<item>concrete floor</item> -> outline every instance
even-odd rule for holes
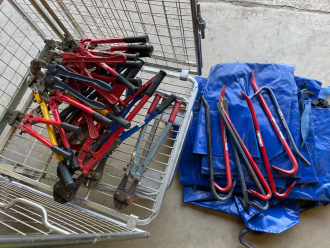
[[[326,87],[330,84],[329,63],[330,47],[330,35],[329,31],[330,17],[329,5],[320,0],[288,1],[251,0],[231,1],[222,0],[210,2],[202,1],[202,13],[207,23],[206,38],[203,42],[203,76],[207,77],[211,66],[224,62],[268,62],[292,64],[296,66],[296,75],[313,78],[322,81]],[[137,248],[148,247],[242,247],[238,241],[237,236],[244,224],[240,218],[188,204],[182,204],[182,196],[183,188],[180,184],[178,173],[173,184],[164,199],[160,213],[156,220],[146,226],[138,226],[144,230],[149,231],[151,235],[148,239],[80,246],[84,248],[91,247],[118,247],[122,248],[131,247]],[[257,247],[300,247],[304,248],[315,247],[330,247],[328,232],[330,225],[330,216],[329,207],[319,207],[300,215],[300,223],[280,235],[268,234],[258,237],[247,235],[245,240]]]

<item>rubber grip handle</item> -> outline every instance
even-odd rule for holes
[[[80,169],[80,166],[77,161],[76,156],[73,151],[71,147],[67,147],[66,150],[66,151],[71,152],[73,153],[73,157],[71,161],[70,159],[70,163],[72,171],[76,171]]]
[[[150,40],[149,39],[148,35],[145,35],[141,36],[131,36],[125,37],[123,38],[123,42],[128,43],[134,43],[141,42],[146,43]]]
[[[182,101],[178,100],[176,100],[173,107],[172,111],[168,120],[168,122],[174,123],[172,122],[174,122],[178,112],[181,104],[182,104]]]
[[[102,122],[106,127],[110,127],[113,126],[114,122],[105,116],[95,111],[96,112],[93,112],[91,116],[96,119]]]
[[[117,116],[113,113],[112,112],[108,112],[106,115],[109,119],[113,120],[113,121],[126,129],[130,128],[131,124],[130,122],[121,117]]]
[[[175,94],[171,94],[170,96],[157,107],[156,110],[158,114],[162,113],[169,105],[177,99],[176,95]]]
[[[74,132],[76,135],[80,135],[82,132],[82,128],[65,122],[62,122],[60,125],[60,127],[66,130]]]
[[[127,51],[132,52],[149,52],[149,53],[153,52],[154,49],[152,45],[139,45],[131,44],[133,45],[128,45],[127,47]],[[140,56],[141,58],[141,55]]]
[[[118,67],[129,68],[137,68],[141,69],[143,67],[143,63],[140,61],[134,62],[136,61],[127,61],[124,63],[116,63],[117,68]]]
[[[162,95],[158,93],[156,93],[156,94],[153,101],[150,106],[147,113],[150,114],[152,114],[155,110],[159,102],[162,97]]]
[[[126,78],[135,78],[136,76],[140,71],[140,69],[138,68],[130,68],[126,70],[129,70],[127,74]],[[140,62],[144,64],[143,60],[142,62],[141,60]]]
[[[139,56],[140,58],[147,57],[151,57],[152,56],[152,52],[139,52]]]
[[[114,53],[114,55],[125,55],[126,57],[126,61],[138,61],[139,59],[139,53],[132,54],[124,53]]]
[[[156,77],[153,81],[152,83],[146,91],[146,94],[150,97],[151,97],[158,87],[159,85],[167,74],[165,71],[161,70],[160,70]]]
[[[114,113],[118,116],[119,114],[120,116],[123,110],[123,107],[119,107],[116,105],[114,105],[110,104],[109,106]]]
[[[139,59],[139,53],[134,53],[136,54],[123,54],[126,56],[126,60],[129,61],[138,61]]]
[[[142,86],[142,80],[140,79],[126,78],[126,79],[132,83],[134,85],[138,87]]]
[[[121,75],[119,74],[117,74],[115,80],[116,83],[124,85],[128,88],[132,96],[136,94],[138,90],[138,87],[137,87],[131,83]]]
[[[71,152],[66,151],[59,147],[55,145],[52,145],[50,148],[53,152],[57,154],[62,156],[64,158],[68,160],[71,160],[73,157],[73,153]]]
[[[58,168],[65,184],[68,187],[72,187],[74,186],[74,182],[72,178],[71,174],[65,162],[64,161],[60,161],[58,164]]]

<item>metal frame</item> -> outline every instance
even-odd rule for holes
[[[108,197],[111,192],[115,191],[116,187],[110,183],[101,181],[93,190],[88,190],[84,197],[78,194],[72,203],[66,204],[82,213],[87,212],[105,219],[110,224],[114,223],[125,227],[135,232],[96,233],[80,234],[64,236],[62,235],[34,236],[22,238],[27,245],[42,246],[44,241],[54,242],[55,246],[91,242],[95,240],[116,240],[135,238],[148,237],[148,233],[135,228],[135,225],[145,225],[151,222],[158,214],[165,194],[172,181],[181,152],[182,147],[192,118],[192,109],[198,88],[197,82],[187,73],[201,74],[202,63],[201,58],[201,18],[195,0],[172,0],[180,7],[180,1],[191,4],[193,42],[195,46],[195,54],[196,62],[178,60],[164,56],[153,56],[155,63],[147,61],[140,76],[142,79],[146,79],[157,73],[160,68],[167,70],[167,81],[159,86],[164,90],[158,90],[165,97],[169,93],[167,87],[176,87],[182,94],[185,106],[179,111],[179,116],[174,124],[180,126],[175,139],[169,137],[165,139],[175,145],[162,145],[164,150],[156,153],[160,156],[166,156],[168,159],[167,163],[158,162],[157,158],[153,160],[154,165],[147,171],[142,181],[143,185],[139,186],[135,197],[143,203],[132,204],[132,211],[119,212],[105,204],[101,204],[93,199],[93,195],[101,193]],[[19,136],[16,129],[12,127],[4,137],[0,149],[0,173],[9,177],[11,181],[4,181],[11,187],[25,187],[29,190],[40,193],[42,197],[51,198],[52,190],[51,184],[56,180],[52,163],[53,154],[45,154],[38,146],[38,142]],[[75,19],[68,9],[68,0],[55,1],[33,0],[8,0],[10,3],[40,37],[58,37],[63,40],[63,33],[74,32],[77,38],[85,37],[82,21]],[[159,137],[158,132],[163,129],[162,124],[169,116],[164,113],[153,121],[154,122],[147,132],[148,136],[144,141],[143,153],[139,156],[140,161],[145,157],[152,146],[155,137]],[[7,114],[16,109],[19,101],[26,90],[23,80],[20,91],[14,95],[10,104],[0,121],[0,133],[4,131]],[[132,141],[128,141],[123,149],[116,151],[122,154],[116,163],[127,163],[130,156],[129,149]],[[33,142],[28,152],[23,154],[11,147],[23,142]],[[37,163],[44,162],[44,167],[35,167],[28,161],[33,155],[42,156],[43,161],[33,160]],[[33,105],[31,93],[26,102],[21,108],[23,112],[33,110]],[[117,179],[118,169],[111,164],[107,166],[112,173],[104,173],[111,179]],[[0,245],[12,244],[16,243],[21,245],[21,239],[14,239],[10,238],[0,239]],[[145,1],[149,4],[159,7],[159,2],[150,0],[120,0],[124,2],[141,3]],[[56,3],[61,11],[61,16],[57,16],[53,10]],[[12,157],[25,155],[24,162],[18,162]],[[135,213],[135,208],[145,211],[142,217]],[[38,126],[40,134],[46,135],[44,126]],[[49,49],[47,42],[39,56]],[[29,244],[33,238],[41,243]],[[167,11],[163,0],[162,5],[166,16]],[[137,117],[136,123],[144,116],[142,114]],[[155,175],[160,176],[161,180],[154,180]],[[46,208],[45,211],[51,216],[51,210]],[[5,154],[13,152],[16,154],[9,156]],[[28,184],[32,187],[24,186],[20,183]],[[96,214],[95,210],[102,213],[102,215]],[[166,26],[170,28],[169,21]],[[187,69],[182,70],[181,65]],[[83,208],[77,207],[82,204]],[[173,62],[176,66],[171,65]]]

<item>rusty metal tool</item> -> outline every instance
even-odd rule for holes
[[[140,181],[143,173],[147,167],[150,163],[153,157],[156,153],[158,149],[170,130],[172,126],[180,107],[182,102],[180,100],[176,100],[173,108],[165,128],[152,148],[148,154],[141,163],[137,163],[138,156],[146,129],[146,124],[141,131],[136,145],[136,149],[132,156],[131,162],[128,165],[124,174],[123,178],[114,194],[114,205],[117,209],[122,210],[132,203],[135,192]],[[133,182],[126,192],[126,187],[128,180],[129,176],[133,178]],[[154,111],[150,111],[149,115]]]
[[[203,102],[205,110],[206,125],[207,135],[208,153],[209,163],[210,183],[211,190],[214,197],[218,200],[223,202],[228,200],[232,195],[234,188],[236,184],[236,181],[232,184],[230,189],[228,193],[223,197],[219,196],[217,192],[216,191],[216,184],[214,179],[214,175],[212,147],[211,125],[210,115],[210,111],[209,106],[206,100],[202,94],[197,103],[197,108],[199,111],[201,102]],[[227,176],[228,178],[228,173]],[[231,177],[230,180],[231,182]]]

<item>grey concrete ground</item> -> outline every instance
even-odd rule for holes
[[[211,66],[217,63],[238,61],[245,62],[270,62],[294,64],[296,68],[296,75],[314,78],[323,82],[325,87],[330,85],[330,75],[328,71],[330,50],[330,35],[329,30],[330,18],[329,1],[277,1],[257,0],[227,1],[202,2],[203,17],[207,20],[206,38],[203,42],[203,59],[204,63],[203,76],[207,77]],[[152,233],[149,239],[105,244],[86,245],[81,247],[138,247],[241,247],[236,236],[244,226],[243,221],[236,217],[192,205],[182,203],[182,188],[177,174],[171,188],[166,195],[159,215],[155,221],[148,225],[139,227]],[[330,247],[330,241],[328,233],[330,216],[329,207],[319,207],[300,215],[300,223],[279,235],[269,234],[259,237],[247,236],[245,240],[258,247]]]
[[[296,75],[314,78],[323,82],[325,87],[330,85],[330,76],[328,72],[330,49],[330,35],[329,31],[330,17],[330,6],[329,1],[315,0],[240,0],[234,1],[224,0],[202,1],[202,13],[207,23],[206,38],[203,42],[203,76],[207,77],[211,66],[224,62],[268,62],[294,64],[296,68]],[[122,248],[159,247],[241,247],[236,236],[245,225],[240,218],[188,204],[182,204],[183,188],[180,184],[177,173],[172,186],[165,196],[159,216],[150,225],[137,227],[147,231],[152,235],[148,239],[127,241],[112,243],[98,243],[94,245],[82,245],[81,248],[94,247],[118,247]],[[330,219],[329,207],[319,207],[300,215],[300,223],[279,235],[269,234],[259,237],[247,236],[245,240],[258,247],[301,247],[305,248],[314,247],[330,247],[330,240],[328,234]]]

